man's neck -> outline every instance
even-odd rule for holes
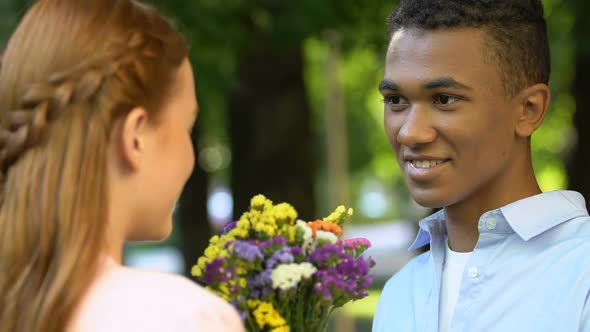
[[[500,183],[496,186],[488,189],[485,193],[478,193],[470,198],[453,205],[444,208],[446,216],[446,225],[450,250],[458,252],[468,252],[473,251],[479,238],[478,222],[480,218],[485,212],[500,208],[506,205],[525,198],[539,194],[542,192],[536,180],[531,166],[529,170],[522,172],[515,177],[518,181],[509,181],[506,183]]]

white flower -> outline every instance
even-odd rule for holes
[[[310,240],[312,239],[313,233],[312,229],[308,226],[307,222],[306,222],[302,220],[297,220],[296,223],[296,228],[301,229],[304,233],[303,237],[305,241]]]
[[[310,263],[308,262],[304,262],[299,264],[300,269],[302,277],[305,279],[309,279],[316,271],[317,273],[317,268]]]
[[[312,248],[313,240],[313,230],[308,226],[307,222],[306,222],[302,220],[297,220],[296,223],[296,227],[297,229],[301,229],[303,232],[303,242],[301,246],[302,248],[302,252],[305,256],[306,255],[308,250]]]
[[[271,276],[273,289],[277,289],[286,290],[290,289],[294,287],[300,282],[302,278],[307,279],[313,275],[317,270],[312,264],[307,262],[299,264],[294,263],[286,264],[282,264],[276,267],[272,272]]]
[[[316,242],[320,242],[320,241],[329,243],[334,244],[338,242],[338,238],[334,233],[320,230],[319,229],[316,233]]]

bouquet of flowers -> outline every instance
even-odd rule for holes
[[[367,289],[373,280],[369,272],[374,263],[372,259],[360,256],[371,245],[367,239],[361,238],[342,240],[342,223],[352,216],[353,211],[342,206],[338,207],[335,212],[322,220],[307,222],[298,219],[297,211],[287,203],[276,204],[259,194],[252,199],[250,211],[243,214],[239,220],[226,225],[222,234],[211,238],[209,246],[192,270],[192,274],[208,288],[235,306],[240,313],[248,331],[297,332],[326,331],[329,318],[334,309],[342,306],[346,303],[367,296]]]

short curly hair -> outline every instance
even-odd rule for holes
[[[490,59],[494,60],[499,66],[507,95],[514,96],[528,86],[539,83],[548,84],[550,73],[550,54],[548,42],[547,30],[543,7],[541,0],[400,0],[399,6],[389,15],[388,24],[390,37],[397,31],[403,28],[409,28],[427,30],[448,29],[466,27],[481,28],[486,31],[485,45],[488,46]]]

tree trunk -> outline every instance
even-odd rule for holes
[[[237,81],[231,94],[229,103],[230,121],[230,131],[232,146],[232,178],[231,182],[234,199],[234,214],[237,219],[248,208],[250,199],[254,194],[263,194],[276,203],[285,201],[294,205],[301,218],[308,219],[314,216],[315,206],[313,183],[314,165],[312,150],[313,139],[310,127],[310,110],[306,99],[303,75],[303,56],[301,47],[285,49],[273,48],[270,43],[260,43],[238,54]],[[252,40],[258,40],[253,35]]]
[[[326,137],[326,161],[328,173],[328,206],[332,209],[337,206],[342,204],[346,206],[351,206],[350,202],[349,181],[350,177],[348,165],[349,158],[348,153],[348,142],[346,120],[346,111],[344,93],[340,80],[341,37],[337,31],[329,30],[324,33],[324,39],[329,46],[329,50],[325,67],[324,74],[326,78],[326,102],[325,107],[324,118]]]
[[[590,176],[587,175],[590,168],[590,95],[587,90],[590,85],[590,21],[586,19],[583,15],[578,15],[576,19],[574,30],[576,49],[576,67],[573,86],[573,94],[576,101],[576,111],[574,117],[574,122],[578,139],[571,158],[568,165],[569,187],[573,190],[581,192],[587,198],[587,204],[590,203]],[[574,3],[576,13],[586,13],[590,12],[590,3],[586,0],[576,0]]]

